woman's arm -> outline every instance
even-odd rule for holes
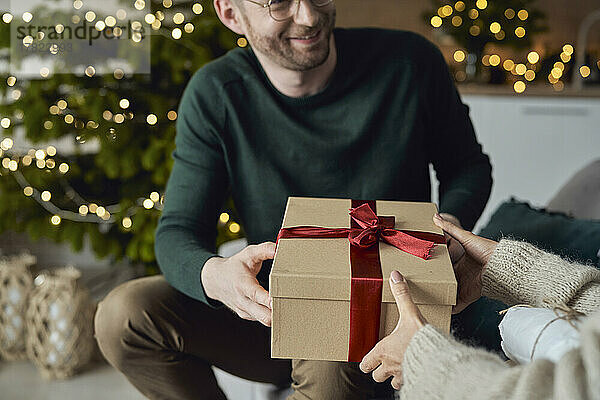
[[[502,301],[510,305],[523,303],[538,307],[546,307],[565,304],[581,312],[588,314],[600,309],[600,271],[593,267],[569,262],[555,255],[543,251],[528,243],[502,239],[490,257],[482,276],[483,295]]]
[[[583,324],[581,330],[581,347],[568,352],[556,364],[546,360],[537,360],[524,366],[508,367],[497,355],[461,344],[436,330],[431,325],[427,325],[416,333],[410,342],[405,354],[403,364],[403,385],[400,397],[405,400],[416,399],[462,399],[565,399],[573,400],[582,399],[600,399],[600,314],[596,313]]]

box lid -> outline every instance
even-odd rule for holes
[[[350,301],[351,276],[350,255],[350,244],[347,238],[288,238],[279,240],[270,276],[271,297],[335,300]],[[457,285],[446,245],[436,245],[432,251],[430,259],[424,260],[380,241],[379,248],[383,279],[383,302],[395,302],[388,283],[389,276],[394,269],[399,270],[408,281],[413,299],[417,304],[440,304],[455,305]],[[351,199],[311,198],[289,197],[282,227],[305,226],[314,226],[330,228],[350,228],[349,210],[352,206]],[[438,207],[432,203],[386,201],[376,200],[376,215],[381,216],[395,216],[395,229],[402,229],[443,234],[442,230],[433,224],[432,217]]]

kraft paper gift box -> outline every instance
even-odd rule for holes
[[[345,199],[289,197],[270,276],[270,293],[273,300],[271,350],[273,358],[303,359],[358,362],[382,338],[392,332],[398,321],[397,307],[389,286],[389,276],[393,270],[399,270],[407,280],[413,299],[428,322],[445,332],[449,331],[452,306],[456,299],[457,284],[442,231],[433,224],[432,218],[438,207],[432,203],[385,201],[364,201]],[[365,220],[362,224],[350,216],[349,211],[360,207],[360,212],[372,210],[373,220],[389,228],[381,234],[388,237],[392,227],[410,236],[408,242],[416,237],[417,245],[426,239],[431,247],[424,259],[399,249],[379,238],[373,244],[362,247],[352,243],[347,233],[352,227],[359,243],[374,230],[365,232]],[[320,237],[298,237],[307,231]],[[401,236],[400,241],[406,240],[406,236]]]

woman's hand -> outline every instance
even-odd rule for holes
[[[390,277],[390,286],[398,308],[399,314],[398,324],[392,333],[378,342],[372,350],[365,356],[360,364],[360,369],[365,373],[373,371],[372,375],[374,380],[381,383],[390,377],[394,377],[391,382],[392,387],[398,390],[402,383],[402,363],[404,355],[410,341],[417,331],[427,323],[427,322],[415,304],[412,300],[407,283],[403,276],[397,271],[393,271]]]
[[[472,303],[481,297],[482,289],[482,275],[489,260],[497,245],[495,241],[480,237],[457,226],[451,222],[446,220],[441,216],[437,214],[433,217],[433,222],[447,234],[456,240],[464,249],[464,253],[460,258],[452,260],[455,273],[458,283],[458,288],[457,303],[453,308],[452,313],[459,313]]]

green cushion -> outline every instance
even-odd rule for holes
[[[600,247],[600,220],[580,220],[569,217],[561,213],[549,213],[542,209],[532,208],[529,204],[512,199],[500,205],[487,224],[478,235],[496,240],[505,237],[524,240],[542,249],[575,261],[600,265],[598,254]]]

